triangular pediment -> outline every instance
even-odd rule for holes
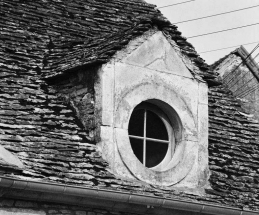
[[[152,35],[136,39],[130,43],[127,51],[127,55],[122,59],[123,62],[157,71],[170,73],[186,77],[193,78],[193,75],[189,71],[181,58],[181,55],[165,37],[162,32],[158,31]]]

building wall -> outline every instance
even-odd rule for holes
[[[119,210],[111,210],[102,208],[94,207],[87,207],[71,205],[64,204],[43,202],[29,201],[15,199],[1,198],[0,201],[0,214],[3,215],[136,215],[144,213],[134,213],[129,211],[125,212],[123,209]],[[201,213],[198,213],[185,211],[171,210],[170,211],[165,209],[162,214],[185,215],[197,215]],[[151,212],[145,214],[157,214],[154,208],[151,207],[146,209]]]
[[[239,65],[242,61],[241,57],[234,54],[231,54],[217,67],[215,71],[219,72],[219,73],[223,80],[224,85],[231,90],[234,95],[242,101],[242,106],[246,112],[250,114],[254,114],[255,118],[259,119],[259,82],[253,74],[246,65],[243,64]]]
[[[95,108],[95,101],[94,96],[95,98],[94,84],[96,80],[96,73],[95,68],[88,68],[88,70],[83,69],[71,74],[67,77],[65,77],[60,80],[56,80],[54,85],[58,93],[60,98],[62,99],[71,106],[84,129],[88,134],[88,140],[92,141],[96,141],[98,130],[97,121],[97,116]]]
[[[26,201],[22,200],[6,199],[2,199],[0,202],[0,214],[3,215],[103,215],[108,213],[108,211],[95,208],[91,208],[76,206],[72,206],[61,204],[46,203],[42,202]],[[121,214],[121,213],[109,211],[109,215],[117,215]]]

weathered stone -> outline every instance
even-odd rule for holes
[[[9,207],[14,205],[14,200],[2,200],[0,203],[0,204],[2,207],[6,206],[10,206]]]
[[[46,212],[39,210],[24,209],[14,208],[10,208],[6,209],[2,208],[0,210],[0,214],[3,215],[47,215]]]
[[[51,210],[53,209],[47,211],[49,212],[47,213],[52,214],[58,214],[60,212],[57,210]]]
[[[75,211],[76,215],[86,215],[88,213],[85,211],[76,211],[76,213]]]

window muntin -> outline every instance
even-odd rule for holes
[[[135,155],[144,166],[152,169],[153,170],[161,171],[166,168],[172,157],[174,146],[173,130],[169,120],[165,113],[160,110],[157,106],[148,102],[141,102],[134,110],[131,116],[128,129],[131,146],[133,151]]]

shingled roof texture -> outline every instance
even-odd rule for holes
[[[15,173],[15,177],[43,180],[94,187],[103,187],[107,189],[126,190],[143,193],[149,195],[157,195],[169,198],[181,198],[196,201],[212,202],[227,205],[259,210],[258,183],[259,151],[257,138],[258,134],[258,124],[245,117],[238,111],[240,107],[233,96],[221,86],[214,86],[216,74],[208,71],[208,67],[177,29],[177,27],[169,23],[153,6],[137,0],[132,1],[120,0],[73,0],[0,0],[0,82],[1,86],[0,93],[0,135],[1,145],[18,156],[25,165],[25,170]],[[88,133],[81,125],[70,106],[58,97],[56,90],[45,79],[72,72],[83,66],[108,62],[111,56],[133,39],[155,25],[174,41],[201,71],[201,75],[208,83],[210,87],[209,98],[209,118],[210,122],[209,137],[210,168],[212,173],[210,181],[213,190],[208,190],[205,196],[190,195],[165,188],[151,186],[141,183],[119,179],[109,172],[108,164],[102,159]],[[10,175],[7,171],[4,175]]]

